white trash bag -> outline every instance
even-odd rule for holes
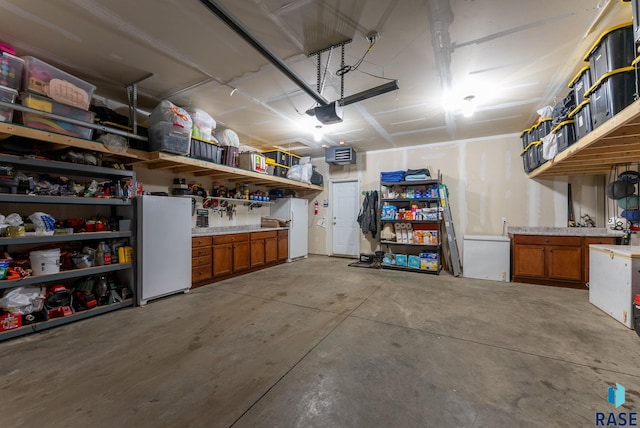
[[[0,308],[12,313],[17,313],[22,315],[26,315],[41,310],[43,307],[45,295],[45,287],[33,286],[21,286],[10,289],[5,292],[2,298],[0,298]]]

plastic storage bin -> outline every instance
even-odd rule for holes
[[[574,91],[576,106],[582,103],[585,99],[584,93],[590,88],[592,84],[590,68],[589,66],[586,66],[581,69],[571,81],[568,86]]]
[[[633,37],[633,27],[632,22],[615,26],[602,33],[591,48],[584,57],[584,61],[589,61],[592,81],[595,82],[606,73],[624,67],[629,66],[636,56],[635,45]]]
[[[574,119],[574,124],[576,136],[576,141],[582,138],[590,132],[591,132],[593,128],[591,118],[591,113],[590,100],[586,99],[575,108],[569,115],[569,119]]]
[[[0,51],[0,85],[16,90],[20,89],[20,83],[22,76],[22,72],[24,64],[24,60],[7,53]]]
[[[290,166],[290,154],[284,151],[280,150],[276,150],[272,151],[264,152],[262,154],[267,158],[273,159],[277,165]]]
[[[183,155],[189,154],[191,142],[191,130],[176,126],[169,122],[158,122],[148,129],[150,151],[160,151]]]
[[[61,103],[86,110],[88,110],[93,93],[96,88],[95,86],[59,69],[33,57],[27,56],[23,58],[25,62],[24,67],[22,89],[47,96]]]
[[[575,129],[574,125],[575,121],[573,120],[570,120],[559,123],[552,131],[556,136],[557,140],[557,148],[558,154],[576,141]]]
[[[191,140],[190,153],[190,157],[191,157],[212,162],[219,164],[221,161],[221,155],[222,151],[220,147],[213,142],[206,140],[194,137],[192,137]]]
[[[634,101],[634,95],[636,91],[636,84],[635,71],[634,67],[628,66],[604,74],[586,93],[590,100],[591,120],[593,129],[595,129]]]
[[[22,105],[30,108],[46,112],[76,120],[92,123],[94,122],[95,114],[94,112],[84,110],[54,101],[52,99],[25,92],[20,92],[20,100]]]
[[[29,127],[85,139],[91,139],[93,130],[92,129],[60,120],[54,119],[35,113],[25,112],[21,112],[20,116],[22,124]],[[59,103],[47,98],[23,92],[20,94],[21,104],[27,107],[42,111],[46,113],[50,113],[89,123],[93,123],[95,113],[76,108],[63,104]]]
[[[18,94],[16,90],[6,87],[0,85],[0,100],[4,102],[10,103],[14,103],[16,98]],[[14,110],[10,108],[4,107],[0,107],[0,121],[8,122],[12,122],[13,114]]]
[[[552,119],[550,116],[549,118],[545,118],[541,119],[536,127],[537,131],[537,133],[536,140],[540,140],[550,133],[552,129]]]
[[[530,129],[532,128],[527,128],[521,132],[520,138],[521,138],[523,145],[523,149],[524,149],[530,144],[529,137]]]
[[[523,168],[525,173],[530,173],[533,169],[530,163],[530,157],[529,159],[528,151],[530,147],[528,146],[521,152],[520,156],[522,157],[523,161]]]

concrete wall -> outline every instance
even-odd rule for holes
[[[323,208],[323,201],[331,202],[329,184],[331,180],[356,179],[360,181],[360,191],[379,190],[379,179],[381,171],[414,169],[428,167],[434,177],[440,171],[442,175],[443,183],[447,185],[457,239],[461,250],[463,235],[468,234],[501,234],[506,226],[532,226],[563,227],[567,225],[568,202],[567,197],[568,184],[572,183],[572,197],[576,220],[586,213],[596,221],[597,227],[604,227],[606,222],[604,210],[604,177],[563,177],[535,180],[529,179],[524,172],[520,155],[521,142],[517,133],[495,137],[442,143],[362,153],[357,154],[357,165],[339,166],[328,166],[321,157],[311,161],[325,177],[325,190],[311,199],[310,206],[317,200],[320,207],[318,215],[311,214],[309,244],[309,251],[313,254],[331,254],[331,207]],[[360,234],[360,252],[370,252],[376,249],[376,241]],[[323,217],[327,220],[324,227],[318,224]],[[507,222],[503,227],[503,217]]]

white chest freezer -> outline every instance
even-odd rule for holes
[[[589,250],[589,302],[596,306],[629,328],[633,328],[633,302],[635,294],[640,293],[640,246],[605,245],[591,244]]]
[[[463,239],[463,276],[467,278],[472,278],[510,282],[510,238],[499,235],[465,235]]]

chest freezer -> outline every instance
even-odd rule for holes
[[[629,328],[633,328],[633,302],[635,294],[640,293],[640,246],[605,245],[593,244],[589,246],[589,301],[594,305]]]
[[[510,238],[499,235],[465,235],[463,239],[463,276],[467,278],[472,278],[510,282]]]

